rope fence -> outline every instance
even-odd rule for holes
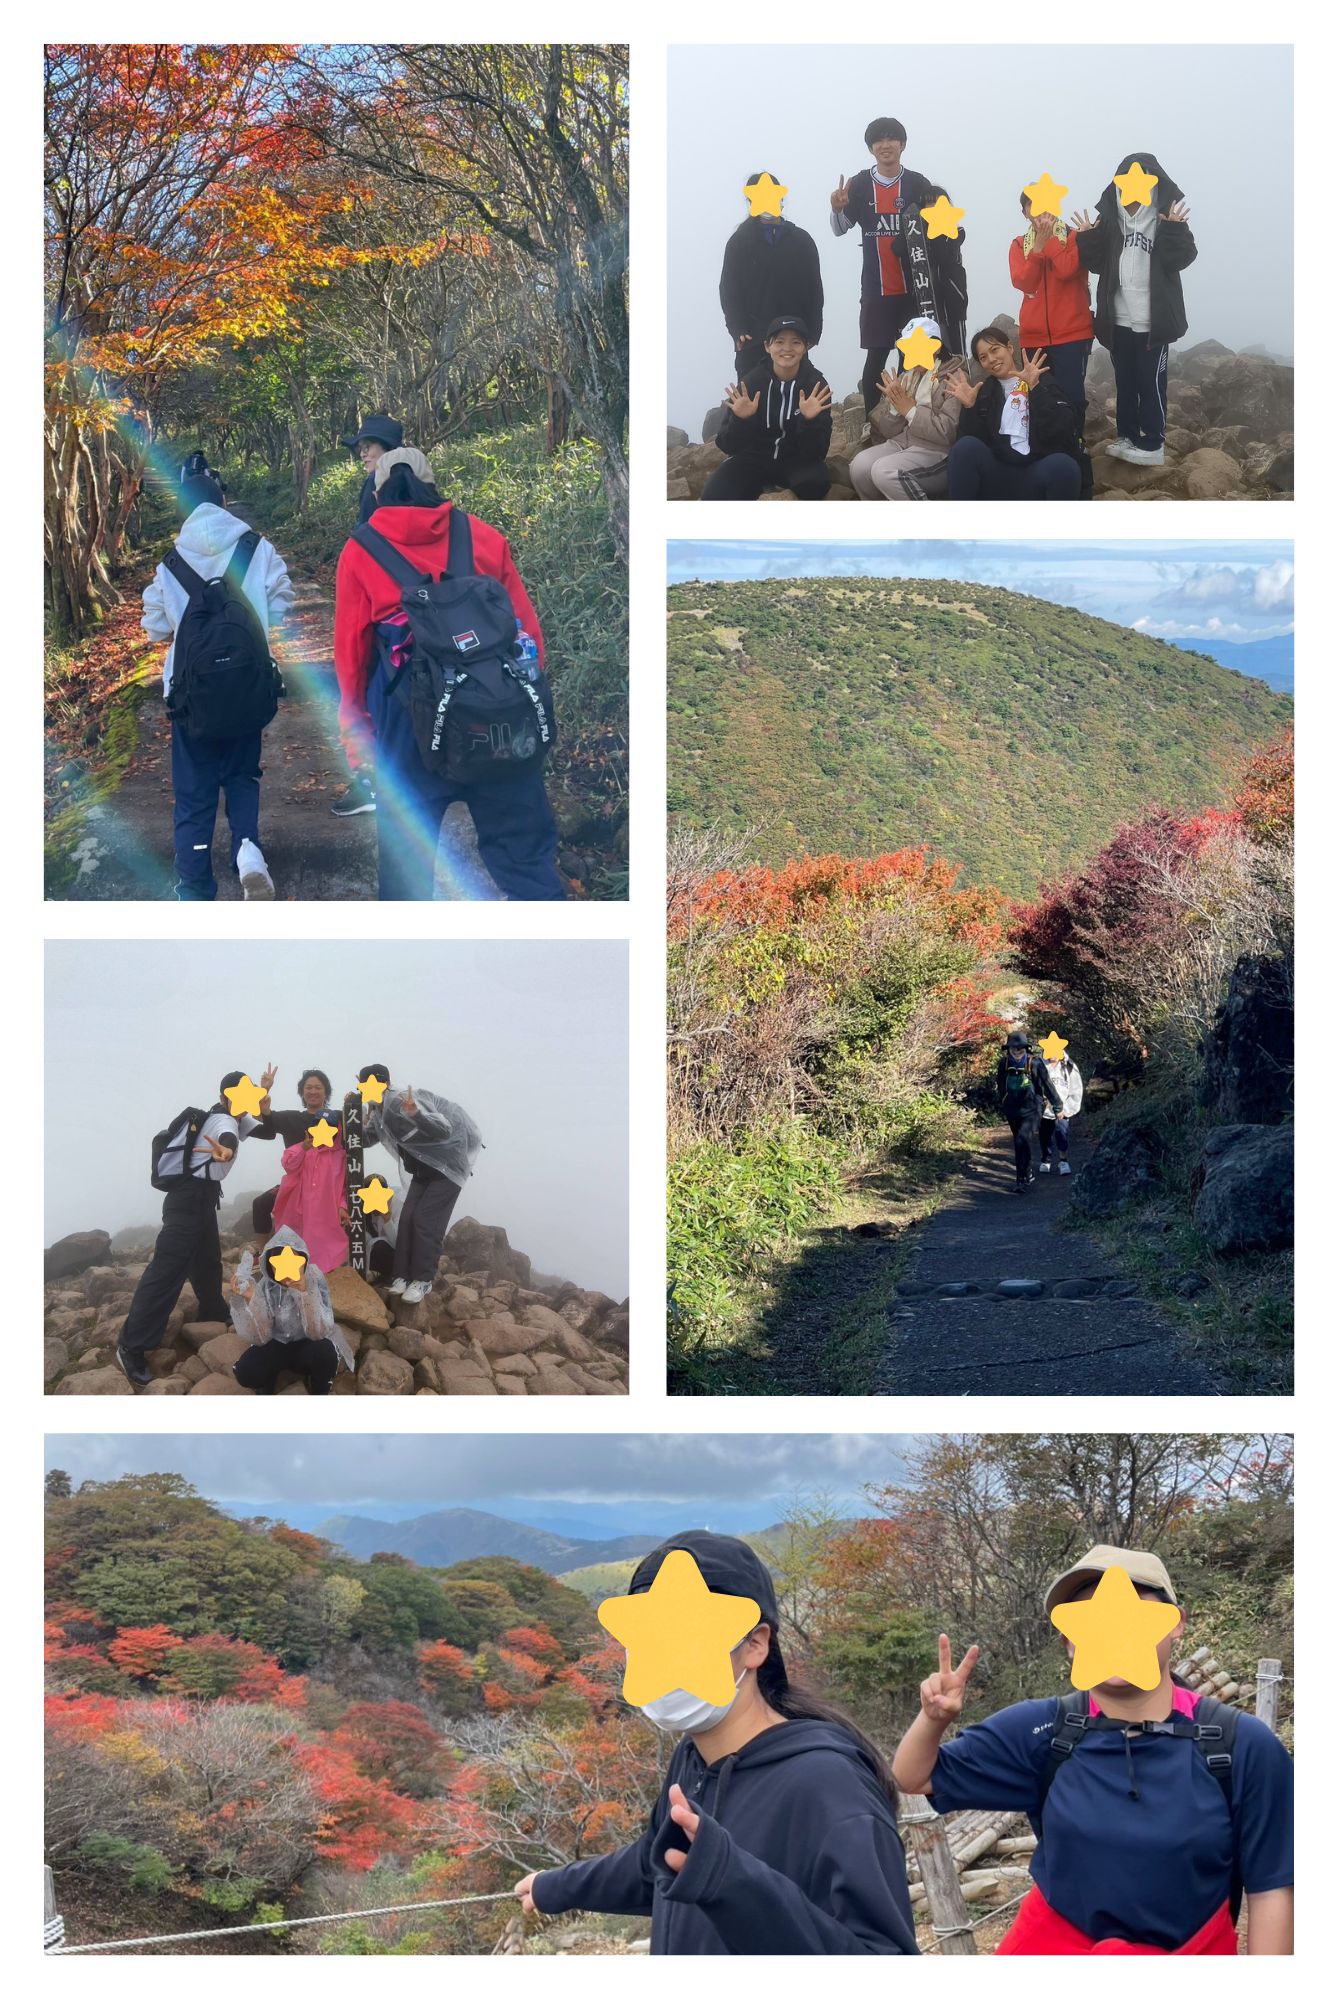
[[[316,1924],[342,1922],[421,1910],[448,1908],[515,1900],[511,1890],[358,1910],[207,1929],[80,1945],[47,1944],[46,1955],[54,1956],[137,1949],[188,1941],[217,1939],[224,1936],[292,1929]]]

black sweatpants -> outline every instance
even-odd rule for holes
[[[249,1347],[236,1363],[233,1372],[238,1383],[258,1394],[274,1395],[277,1377],[286,1369],[304,1376],[310,1394],[327,1395],[337,1373],[340,1356],[329,1338],[305,1339],[290,1342],[269,1341]]]
[[[1043,1117],[1040,1122],[1040,1130],[1039,1134],[1041,1158],[1043,1162],[1049,1162],[1053,1146],[1060,1159],[1067,1159],[1069,1150],[1068,1131],[1067,1123],[1061,1124],[1056,1120]]]
[[[140,1355],[162,1345],[171,1313],[187,1280],[195,1291],[201,1320],[230,1322],[230,1313],[222,1289],[222,1269],[217,1214],[221,1196],[219,1182],[191,1179],[168,1191],[164,1197],[161,1228],[151,1259],[139,1281],[118,1341],[125,1352]]]
[[[729,457],[710,476],[701,495],[702,500],[757,500],[765,490],[781,487],[790,489],[798,500],[822,500],[833,482],[825,460],[800,460],[790,456],[781,456],[775,459],[755,453],[745,453]]]
[[[1026,1110],[1007,1114],[1013,1139],[1016,1176],[1020,1184],[1035,1172],[1034,1150],[1039,1150],[1040,1142],[1038,1129],[1041,1123],[1039,1107],[1034,1105]]]
[[[410,1283],[434,1281],[447,1226],[461,1191],[460,1185],[443,1176],[422,1177],[414,1173],[399,1219],[394,1255],[393,1275]]]
[[[252,1204],[252,1226],[255,1234],[267,1237],[273,1233],[273,1214],[279,1187],[274,1187],[254,1197]]]
[[[1167,406],[1168,346],[1164,343],[1152,343],[1149,336],[1117,325],[1113,334],[1112,358],[1116,387],[1116,420],[1118,436],[1143,449],[1155,451],[1164,444]]]

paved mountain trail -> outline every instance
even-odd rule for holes
[[[332,661],[332,602],[315,584],[298,584],[292,615],[275,650],[288,691],[264,737],[260,819],[261,842],[279,900],[375,900],[377,896],[375,816],[369,813],[339,820],[330,807],[347,782],[337,731],[337,686]],[[160,900],[172,896],[170,734],[158,683],[151,682],[138,708],[139,741],[119,787],[86,808],[70,857],[78,873],[61,893],[63,900]],[[497,900],[499,893],[478,858],[472,821],[465,807],[456,804],[447,814],[436,875],[437,900]],[[231,865],[225,813],[220,802],[212,854],[220,900],[240,900],[240,883]]]

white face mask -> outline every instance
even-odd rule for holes
[[[736,1680],[732,1698],[722,1706],[708,1704],[684,1690],[673,1691],[643,1706],[640,1712],[665,1734],[698,1733],[713,1728],[724,1719],[733,1707],[745,1674],[745,1669]]]

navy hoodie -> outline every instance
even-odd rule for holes
[[[892,1808],[865,1753],[838,1724],[799,1719],[772,1726],[733,1755],[707,1765],[688,1735],[679,1745],[647,1828],[635,1844],[610,1854],[538,1874],[533,1885],[533,1903],[545,1914],[578,1909],[652,1917],[652,1954],[699,1955],[914,1955],[917,1951],[903,1851]],[[669,1817],[669,1787],[678,1782],[701,1819],[692,1845]],[[677,1875],[664,1861],[667,1849],[689,1847],[687,1863]]]

